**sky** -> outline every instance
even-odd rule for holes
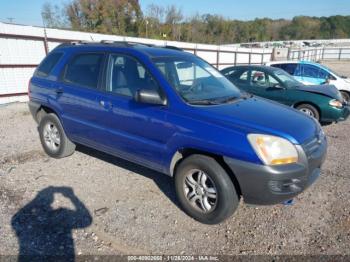
[[[278,18],[291,18],[297,15],[320,16],[343,15],[350,15],[350,4],[349,0],[163,0],[159,1],[153,0],[139,0],[143,10],[146,10],[147,6],[153,3],[159,5],[165,6],[173,4],[181,8],[184,14],[187,16],[198,14],[218,14],[228,18],[243,20],[250,20],[258,17],[259,18],[267,17],[275,19]],[[49,0],[0,0],[0,21],[9,21],[10,17],[14,23],[36,25],[42,25],[41,14],[41,9],[43,4]],[[70,0],[57,0],[52,3],[65,3]]]

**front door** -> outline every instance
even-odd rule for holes
[[[307,64],[302,64],[302,71],[301,75],[302,81],[304,84],[319,85],[324,84],[326,80],[321,73],[321,69],[313,65]]]
[[[250,82],[252,93],[259,96],[285,104],[288,104],[288,99],[287,95],[286,90],[278,80],[270,74],[266,72],[258,70],[251,70],[250,78]]]
[[[163,162],[167,144],[174,131],[173,126],[167,122],[168,107],[161,105],[155,105],[139,103],[134,100],[134,96],[137,90],[142,89],[150,89],[155,90],[161,93],[162,91],[158,84],[144,66],[137,60],[129,55],[121,54],[111,54],[108,59],[108,63],[103,97],[100,102],[106,107],[105,115],[102,120],[104,126],[107,131],[104,142],[105,147],[109,150],[123,158],[130,160],[163,172]]]

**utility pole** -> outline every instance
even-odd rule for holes
[[[45,53],[48,54],[48,46],[47,35],[45,21],[43,11],[41,14],[42,21],[44,32],[44,43]]]
[[[145,22],[146,30],[146,38],[148,38],[148,26],[149,22],[146,18]]]

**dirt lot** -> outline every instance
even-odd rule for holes
[[[42,151],[36,129],[36,125],[29,114],[26,104],[12,104],[0,108],[0,254],[5,255],[27,254],[33,251],[84,254],[271,254],[350,254],[350,202],[350,121],[324,127],[329,141],[328,157],[319,180],[310,188],[299,196],[293,206],[248,207],[242,203],[234,216],[221,225],[209,226],[198,223],[181,211],[175,198],[172,179],[166,176],[125,161],[82,147],[71,157],[59,160],[49,158]]]
[[[342,75],[350,77],[350,60],[346,62],[342,61],[324,61],[321,63],[329,67],[339,74],[339,75],[344,76]]]

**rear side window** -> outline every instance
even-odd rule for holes
[[[57,53],[52,53],[47,56],[39,66],[36,71],[36,75],[41,76],[48,76],[51,72],[60,59],[63,55],[63,53],[59,53],[55,52]]]
[[[291,64],[278,64],[273,66],[276,67],[277,67],[282,69],[291,75],[295,75],[295,71],[296,71],[298,65],[295,63]]]
[[[98,84],[99,76],[101,71],[104,54],[89,53],[87,54],[80,54],[75,56],[66,66],[64,75],[63,80],[66,82],[76,84],[78,85],[98,89]]]
[[[318,78],[319,78],[319,75],[320,69],[314,66],[306,64],[304,64],[303,67],[303,77]]]
[[[237,68],[229,70],[223,72],[224,75],[230,80],[235,83],[244,83],[248,81],[248,74],[249,70],[235,69]]]

